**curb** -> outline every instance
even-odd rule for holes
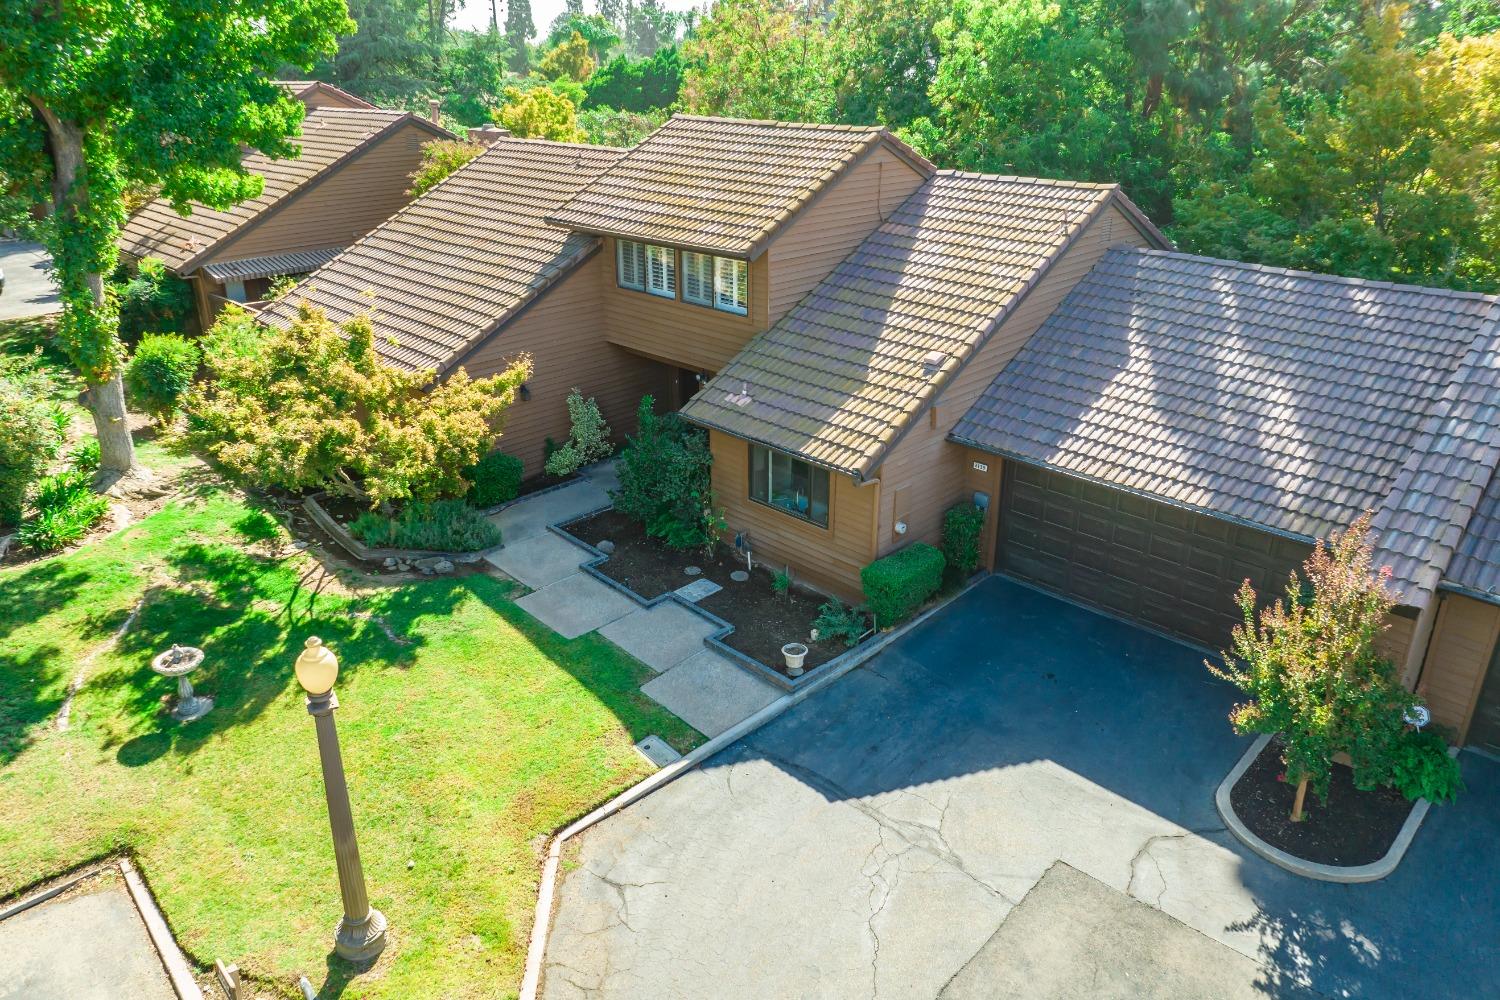
[[[901,626],[877,637],[851,653],[859,654],[810,679],[810,683],[788,693],[719,735],[710,739],[681,758],[642,780],[563,829],[552,838],[543,867],[519,1000],[537,1000],[550,925],[554,895],[562,850],[568,840],[698,766],[701,762],[757,730],[813,694],[837,680],[926,622],[989,576],[975,576],[961,588]]]
[[[1390,875],[1402,860],[1431,806],[1428,800],[1418,798],[1387,853],[1377,861],[1357,866],[1340,866],[1317,863],[1298,858],[1264,841],[1249,830],[1234,811],[1231,802],[1231,790],[1272,738],[1270,733],[1258,737],[1236,765],[1219,785],[1215,793],[1215,807],[1227,829],[1242,843],[1261,858],[1289,872],[1309,879],[1342,884],[1353,884],[1377,881]],[[1450,756],[1456,756],[1457,748],[1449,748]]]

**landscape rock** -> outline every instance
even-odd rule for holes
[[[414,561],[413,565],[425,575],[444,574],[454,572],[455,564],[447,558],[439,556],[432,557],[425,557]]]
[[[701,574],[702,572],[701,568],[695,565],[690,565],[684,568],[685,574],[690,577],[695,577]]]
[[[382,564],[385,569],[394,569],[399,565],[399,560],[394,557],[386,557]]]
[[[614,542],[606,539],[597,543],[596,547],[602,552],[606,554],[611,554],[615,551],[616,547]]]

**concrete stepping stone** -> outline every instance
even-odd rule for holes
[[[720,585],[709,579],[698,579],[691,583],[678,588],[675,593],[682,598],[691,602],[696,603],[718,592],[722,589]]]
[[[761,680],[713,651],[705,648],[642,686],[643,692],[703,734],[710,737],[718,735],[776,700],[783,692],[768,682]]]
[[[518,600],[515,604],[564,637],[571,639],[595,630],[636,610],[638,606],[631,599],[584,573],[575,573]]]
[[[650,608],[642,608],[601,628],[600,633],[658,673],[668,670],[689,657],[704,650],[703,641],[716,627],[693,612],[674,602],[665,602]]]
[[[485,557],[487,562],[533,590],[539,590],[579,572],[580,563],[591,557],[587,551],[550,531],[545,531],[507,544],[501,549]]]

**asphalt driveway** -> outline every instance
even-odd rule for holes
[[[559,891],[543,990],[545,997],[962,997],[982,995],[1168,997],[1302,996],[1306,985],[1327,997],[1476,997],[1492,986],[1500,969],[1500,899],[1493,846],[1500,827],[1500,764],[1467,752],[1462,759],[1469,792],[1458,804],[1433,810],[1401,868],[1384,882],[1342,887],[1298,879],[1248,853],[1222,828],[1211,802],[1215,787],[1249,744],[1227,728],[1234,692],[1208,675],[1196,651],[996,577],[872,661],[706,764],[581,836]]]
[[[61,304],[57,289],[48,272],[51,261],[41,244],[0,239],[0,268],[6,277],[4,291],[0,295],[0,321],[32,317],[60,311]]]

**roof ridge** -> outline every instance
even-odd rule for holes
[[[1117,182],[1092,182],[1024,175],[999,174],[977,171],[966,171],[953,168],[940,168],[934,171],[934,176],[947,176],[986,180],[1022,183],[1042,186],[1073,187],[1085,190],[1099,190],[1116,191],[1121,189]]]
[[[510,135],[496,137],[490,141],[488,148],[492,149],[502,144],[522,144],[563,148],[576,150],[581,149],[623,153],[630,151],[633,147],[606,146],[601,144],[568,142],[536,137],[521,137]]]
[[[1137,254],[1178,259],[1198,263],[1217,264],[1245,270],[1366,287],[1435,294],[1448,297],[1485,301],[1500,306],[1500,295],[1418,284],[1384,281],[1289,268],[1197,254],[1179,250],[1167,251],[1141,247],[1116,247],[1108,252],[1116,254]]]
[[[704,115],[676,112],[667,120],[697,121],[784,128],[796,128],[813,130],[893,134],[888,126],[880,124],[870,125],[859,125],[839,123],[800,122],[775,119],[759,119]]]

